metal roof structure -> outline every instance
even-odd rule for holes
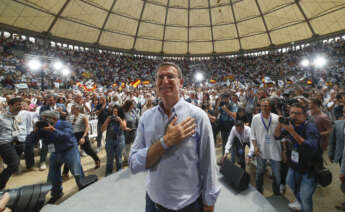
[[[340,0],[0,0],[0,29],[13,30],[49,39],[72,42],[81,45],[110,49],[118,51],[156,55],[224,55],[272,48],[324,37],[336,34],[345,34],[345,0]]]

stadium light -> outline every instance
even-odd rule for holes
[[[54,69],[57,71],[61,70],[63,67],[63,63],[60,61],[55,61],[53,64]]]
[[[195,75],[195,79],[198,83],[199,82],[203,81],[204,77],[202,73],[196,73]]]
[[[313,62],[314,62],[315,67],[321,68],[325,66],[327,62],[326,58],[322,56],[319,56],[315,58]]]
[[[64,76],[68,76],[70,73],[70,69],[66,67],[62,70],[62,75]]]
[[[309,60],[308,59],[304,59],[301,61],[301,65],[304,67],[308,67],[310,64]]]
[[[41,69],[42,65],[42,63],[37,59],[33,59],[29,60],[27,64],[30,70],[33,71],[37,71]]]

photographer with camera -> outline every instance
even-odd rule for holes
[[[77,184],[79,188],[81,188],[80,179],[84,177],[83,170],[81,164],[77,141],[73,133],[73,129],[71,123],[63,120],[59,120],[59,113],[54,111],[46,111],[41,114],[43,120],[36,122],[35,129],[33,133],[29,135],[30,140],[27,142],[35,142],[40,138],[48,144],[48,148],[51,153],[50,159],[48,176],[48,180],[52,185],[51,195],[52,197],[47,203],[55,203],[59,198],[63,196],[62,188],[61,165],[64,163],[69,169],[75,178]]]
[[[230,96],[232,96],[228,93],[223,93],[225,94],[222,94],[219,101],[217,101],[216,108],[216,112],[219,116],[218,123],[218,127],[221,132],[222,142],[222,155],[224,155],[225,150],[225,146],[231,130],[234,124],[234,120],[236,119],[236,112],[231,112]]]
[[[101,131],[103,132],[107,129],[106,138],[106,145],[105,145],[107,160],[106,165],[105,176],[110,175],[113,170],[114,159],[116,159],[116,172],[122,168],[122,153],[125,145],[125,141],[124,132],[127,128],[124,114],[122,110],[119,106],[115,105],[112,109],[111,114],[109,114],[102,126]],[[131,100],[126,100],[129,101]]]
[[[319,146],[320,134],[315,124],[307,120],[307,114],[306,109],[301,105],[297,103],[291,105],[289,110],[290,118],[280,118],[279,123],[275,131],[275,138],[285,138],[286,142],[284,142],[282,156],[284,161],[287,160],[289,168],[287,178],[287,183],[294,193],[297,199],[295,202],[288,204],[289,208],[295,211],[300,210],[303,212],[313,212],[313,207],[312,196],[316,187],[316,179],[313,173],[313,163],[319,151]]]

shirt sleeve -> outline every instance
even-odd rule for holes
[[[252,141],[253,140],[257,140],[255,132],[256,128],[254,127],[258,124],[254,123],[256,122],[255,115],[252,120],[250,134],[250,140]]]
[[[227,141],[225,148],[225,154],[229,154],[229,150],[231,149],[233,142],[233,141],[235,134],[235,126],[233,126]]]
[[[142,121],[142,119],[140,119],[136,133],[136,136],[130,152],[130,162],[129,167],[132,173],[135,174],[139,172],[147,170],[146,169],[146,162],[147,154],[149,147],[146,147],[144,136],[144,125]]]
[[[199,157],[200,163],[200,168],[202,183],[202,194],[203,204],[210,206],[214,206],[217,198],[220,192],[220,186],[218,183],[217,175],[216,160],[216,155],[213,138],[212,129],[209,119],[205,113],[201,118],[199,125],[200,129],[200,153]]]

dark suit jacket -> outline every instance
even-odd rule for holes
[[[336,120],[333,126],[333,130],[330,137],[328,149],[329,158],[335,161],[336,162],[340,162],[341,159],[343,154],[344,146],[344,132],[345,120]]]

